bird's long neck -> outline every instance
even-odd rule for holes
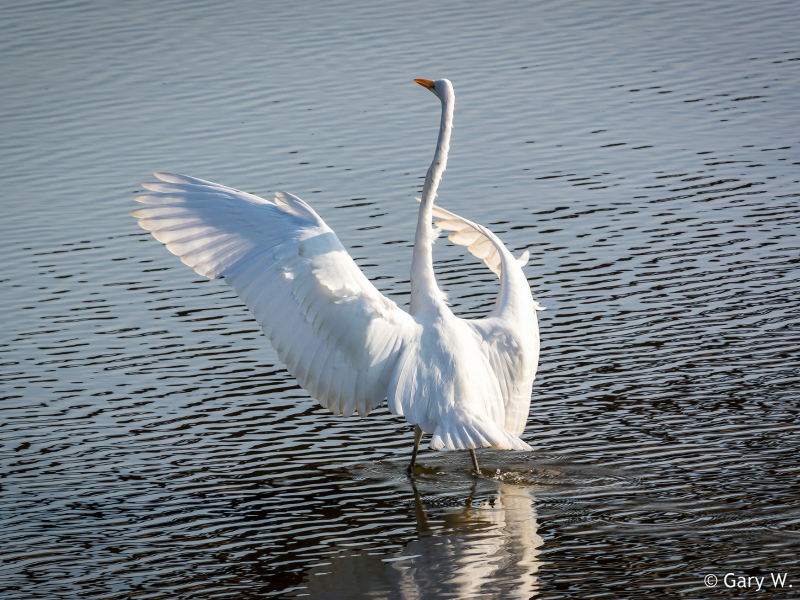
[[[433,237],[432,232],[432,209],[437,190],[447,163],[453,119],[454,99],[451,92],[442,101],[442,111],[440,128],[435,155],[426,175],[422,193],[414,245],[410,282],[411,286],[411,296],[410,313],[414,314],[430,308],[444,307],[445,305],[434,276],[432,256]]]

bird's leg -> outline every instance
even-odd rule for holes
[[[476,454],[474,449],[469,449],[475,471],[480,475],[481,473],[478,463]]]
[[[407,469],[408,475],[412,474],[416,461],[418,450],[423,433],[423,430],[418,426],[420,425],[415,425],[415,433],[414,444],[411,458],[410,463]]]

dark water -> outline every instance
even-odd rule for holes
[[[0,171],[3,175],[0,282],[1,598],[620,598],[799,597],[800,581],[800,328],[800,43],[800,9],[795,2],[439,3],[4,3],[0,9]],[[419,188],[434,148],[439,108],[435,98],[411,82],[413,77],[450,78],[458,95],[451,161],[440,191],[439,203],[494,229],[514,252],[530,249],[529,281],[543,306],[541,360],[525,439],[534,453],[480,452],[481,465],[494,477],[472,478],[466,452],[421,453],[422,472],[413,484],[403,473],[413,437],[409,426],[382,408],[367,420],[337,418],[315,405],[287,374],[245,308],[222,281],[203,281],[135,225],[132,196],[153,169],[186,173],[264,195],[286,188],[312,203],[380,289],[404,306]],[[462,317],[486,314],[498,289],[494,276],[477,260],[442,239],[435,248],[439,281]],[[724,574],[766,578],[763,591],[725,587]],[[770,574],[789,573],[784,589],[774,589]],[[720,577],[713,591],[702,583],[708,573]]]

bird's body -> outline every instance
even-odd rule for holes
[[[291,194],[278,192],[273,202],[225,186],[185,176],[156,173],[161,182],[143,184],[155,193],[135,198],[149,206],[132,213],[148,231],[200,274],[210,278],[224,277],[251,310],[283,362],[302,387],[335,414],[367,414],[387,399],[389,409],[418,427],[416,445],[423,431],[432,435],[431,448],[471,449],[479,447],[531,450],[519,437],[526,424],[539,350],[536,306],[521,267],[527,260],[527,252],[517,261],[492,232],[433,204],[447,159],[454,104],[453,88],[448,80],[416,80],[442,99],[442,119],[437,149],[423,188],[412,261],[410,310],[408,314],[379,292],[360,271],[334,233],[306,203]],[[483,319],[464,320],[454,316],[439,290],[433,273],[432,244],[438,232],[430,227],[433,218],[440,228],[454,232],[449,239],[466,246],[500,276],[501,285],[495,308]]]

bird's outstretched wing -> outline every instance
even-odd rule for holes
[[[145,183],[144,187],[156,193],[137,196],[136,200],[149,206],[132,212],[142,226],[196,272],[210,279],[224,277],[252,312],[289,371],[308,392],[335,414],[367,414],[385,399],[388,380],[404,344],[418,336],[418,326],[409,315],[381,294],[363,274],[336,236],[310,206],[292,194],[277,192],[274,203],[229,187],[186,176],[156,173],[161,182]]]
[[[522,270],[529,257],[527,250],[516,260],[497,236],[485,227],[434,205],[433,214],[436,227],[455,232],[448,237],[455,243],[467,246],[472,254],[484,260],[488,267],[500,277],[501,285],[494,309],[485,318],[464,321],[482,338],[482,351],[490,364],[500,386],[505,412],[504,428],[518,437],[523,431],[528,418],[533,382],[538,363],[539,349],[538,325],[535,312],[544,309],[533,299],[528,282]]]
[[[434,219],[434,225],[440,229],[453,232],[447,237],[454,243],[465,246],[473,255],[483,260],[488,267],[501,278],[501,255],[492,240],[483,232],[481,227],[449,211],[435,205],[431,208]],[[517,260],[522,267],[529,261],[529,253],[526,249]],[[418,202],[422,199],[417,197]]]

